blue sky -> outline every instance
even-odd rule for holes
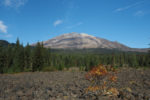
[[[150,43],[150,0],[0,0],[0,39],[4,39],[10,42],[15,42],[17,37],[18,37],[25,46],[28,41],[31,44],[38,41],[42,41],[50,39],[54,37],[65,33],[74,32],[85,33],[113,41],[117,41],[131,47],[136,48],[149,48],[148,44]]]

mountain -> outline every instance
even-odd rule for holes
[[[9,45],[10,46],[14,46],[16,44],[12,43],[7,42],[9,41],[4,40],[0,40],[0,46],[3,47],[7,47]]]
[[[111,41],[101,38],[89,35],[84,33],[79,33],[81,34],[74,32],[70,33],[67,33],[56,37],[46,41],[43,41],[43,43],[44,47],[48,48],[63,49],[77,49],[92,48],[98,48],[113,49],[121,50],[126,51],[146,51],[146,49],[139,49],[131,48],[120,43]],[[31,45],[33,46],[37,45],[35,44]]]
[[[5,40],[0,40],[0,46],[8,46],[9,44],[9,42]]]

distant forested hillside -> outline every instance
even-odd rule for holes
[[[9,42],[4,40],[0,40],[0,46],[8,46],[9,44]]]
[[[0,44],[3,44],[1,45],[0,46],[0,73],[12,73],[16,72],[35,71],[47,71],[60,70],[67,69],[71,67],[78,67],[82,70],[88,70],[92,68],[94,66],[101,64],[106,65],[110,65],[116,67],[150,67],[150,51],[149,53],[131,52],[125,52],[117,50],[99,49],[68,49],[70,50],[64,49],[48,49],[43,47],[43,44],[39,43],[34,47],[31,47],[28,43],[24,48],[24,46],[20,44],[19,39],[18,41],[17,39],[16,44],[11,44],[5,41],[1,41]]]
[[[7,47],[8,45],[12,45],[12,46],[16,44],[12,43],[7,42],[9,41],[4,40],[0,40],[0,46],[3,47]]]

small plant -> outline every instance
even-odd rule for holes
[[[104,94],[113,95],[113,94],[116,95],[118,93],[116,88],[113,88],[112,85],[113,83],[117,82],[116,69],[114,69],[114,68],[110,66],[106,66],[106,67],[102,65],[100,65],[98,66],[93,68],[85,75],[86,79],[90,81],[91,85],[86,89],[86,92],[90,92],[88,91],[94,92],[100,95]]]

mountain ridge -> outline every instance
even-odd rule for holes
[[[43,43],[44,47],[48,48],[59,49],[76,49],[93,48],[101,48],[112,49],[116,49],[124,51],[132,51],[145,52],[148,50],[146,49],[132,48],[118,42],[114,41],[110,41],[106,39],[101,38],[86,34],[87,33],[81,33],[74,32],[70,33],[66,33],[59,36],[57,36],[53,38],[46,41],[41,42]],[[32,46],[34,46],[37,44],[32,44]]]

